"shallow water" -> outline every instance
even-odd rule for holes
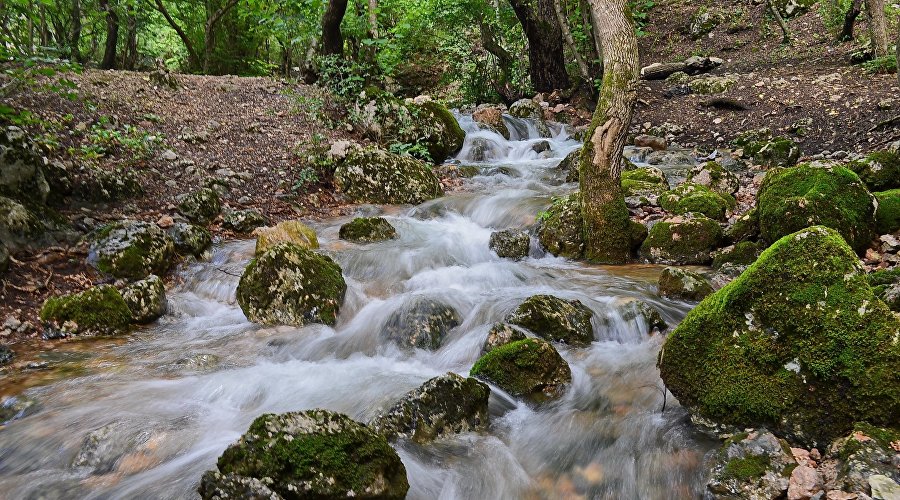
[[[532,124],[508,118],[514,141],[477,128],[467,116],[459,119],[469,135],[458,161],[471,164],[472,140],[484,138],[491,147],[465,191],[415,207],[378,207],[398,230],[398,240],[361,246],[338,240],[337,231],[346,218],[315,225],[323,249],[341,265],[349,288],[336,327],[261,327],[248,322],[235,302],[236,277],[253,255],[253,241],[217,245],[212,260],[184,267],[180,284],[169,292],[170,313],[153,326],[136,333],[125,342],[99,342],[93,346],[76,377],[27,391],[41,409],[0,429],[0,493],[5,498],[194,498],[199,477],[259,414],[321,407],[342,412],[364,421],[431,377],[451,371],[466,375],[478,356],[489,329],[528,296],[543,292],[580,300],[594,311],[595,342],[584,350],[557,346],[572,368],[573,382],[563,399],[536,410],[492,390],[490,433],[461,435],[424,446],[401,442],[397,448],[407,468],[411,499],[565,498],[640,499],[699,498],[704,488],[703,458],[712,445],[693,430],[671,395],[666,403],[655,363],[662,339],[648,334],[643,319],[623,321],[620,306],[630,298],[640,298],[657,307],[671,325],[681,320],[691,305],[657,298],[654,285],[661,268],[653,266],[592,267],[544,255],[534,242],[531,257],[521,262],[500,259],[487,248],[492,230],[528,227],[554,197],[574,190],[555,165],[578,144],[562,131],[550,141],[550,153],[536,154],[531,146],[539,140]],[[405,352],[385,342],[378,334],[392,312],[419,296],[433,297],[456,308],[464,319],[438,351]]]

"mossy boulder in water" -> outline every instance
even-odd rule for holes
[[[663,270],[658,281],[658,289],[661,296],[696,301],[698,301],[713,293],[713,289],[708,280],[699,274],[675,267],[668,267]]]
[[[856,420],[879,425],[896,424],[900,419],[900,344],[897,340],[900,322],[874,294],[857,256],[836,231],[816,225],[784,237],[764,252],[757,261],[735,280],[700,303],[668,337],[658,361],[662,376],[668,388],[693,414],[720,424],[742,428],[765,426],[777,434],[803,444],[820,447],[848,431]]]
[[[174,255],[174,244],[170,236],[154,224],[140,221],[126,220],[110,224],[99,230],[92,240],[88,260],[90,264],[102,272],[118,278],[137,280],[145,278],[152,274],[162,275],[171,265],[171,260]]]
[[[728,439],[715,455],[711,478],[707,484],[706,498],[713,500],[762,499],[786,498],[791,473],[798,465],[791,453],[789,444],[763,429],[740,433]]]
[[[487,385],[473,378],[465,378],[453,373],[430,379],[420,387],[408,393],[388,410],[375,418],[371,424],[374,430],[390,439],[407,438],[419,443],[429,442],[441,436],[486,430],[489,422],[488,405],[490,390]]]
[[[591,310],[578,300],[567,300],[549,295],[535,295],[525,300],[507,319],[508,323],[527,329],[540,337],[550,341],[560,342],[580,347],[588,346],[594,339],[593,330],[591,323],[592,314]]]
[[[192,222],[198,224],[207,224],[216,218],[221,212],[221,202],[217,193],[214,189],[206,187],[198,190],[186,195],[178,205],[178,211],[185,217]]]
[[[702,185],[691,183],[684,183],[660,196],[659,201],[662,208],[674,214],[679,215],[690,213],[699,213],[715,220],[725,220],[726,212],[735,207],[736,201],[729,195],[721,195]]]
[[[42,170],[43,160],[39,150],[35,144],[21,128],[14,126],[7,126],[0,129],[0,195],[6,196],[22,201],[28,201],[38,204],[46,203],[50,188]]]
[[[167,229],[167,232],[173,241],[176,252],[181,255],[190,255],[200,259],[204,254],[212,245],[212,236],[209,230],[203,227],[183,222],[177,222]]]
[[[501,346],[520,340],[525,340],[527,336],[524,330],[516,326],[503,322],[495,324],[489,331],[482,349],[483,354],[491,351]]]
[[[381,217],[361,217],[354,219],[350,222],[341,226],[339,232],[339,237],[344,240],[360,243],[369,243],[389,240],[397,238],[397,231],[387,220]]]
[[[222,224],[223,228],[234,231],[238,233],[249,233],[258,228],[265,226],[269,223],[268,219],[258,211],[250,209],[251,210],[229,210],[224,214]]]
[[[263,324],[300,326],[312,323],[335,324],[347,288],[340,267],[330,258],[291,243],[279,243],[251,261],[240,280],[237,290],[237,300],[242,310],[250,321]]]
[[[394,154],[380,149],[369,147],[365,148],[349,148],[344,157],[337,159],[337,166],[334,174],[336,187],[353,201],[358,202],[396,204],[418,204],[443,195],[443,190],[437,177],[428,164],[411,157]]]
[[[538,238],[543,248],[553,255],[570,258],[578,258],[582,256],[584,247],[583,230],[583,220],[581,210],[581,200],[580,193],[575,193],[569,196],[555,199],[553,203],[546,212],[542,213],[539,221]]]
[[[694,184],[704,186],[721,195],[732,196],[737,193],[740,188],[740,181],[735,174],[727,170],[719,163],[714,161],[711,161],[704,164],[694,167],[688,175],[687,181]]]
[[[511,229],[492,233],[489,242],[489,246],[499,257],[517,260],[528,257],[530,249],[530,237],[527,232]]]
[[[847,167],[855,172],[871,191],[881,191],[900,188],[900,152],[886,150],[872,153],[862,160],[851,162]]]
[[[471,376],[494,384],[512,396],[521,398],[529,402],[537,404],[560,398],[563,394],[567,385],[571,383],[571,370],[566,362],[548,342],[538,339],[525,339],[501,346],[483,355],[475,364],[471,370]]]
[[[687,215],[666,219],[655,224],[650,230],[647,238],[643,243],[640,250],[641,255],[653,263],[673,265],[707,264],[712,261],[712,253],[721,243],[723,239],[722,230],[718,223],[704,216],[691,214]]]
[[[538,132],[541,137],[550,137],[551,133],[544,119],[544,111],[542,106],[533,99],[523,98],[513,103],[509,108],[509,114],[516,118],[531,120],[534,124]]]
[[[452,307],[439,301],[423,297],[417,297],[393,312],[386,322],[384,329],[385,337],[403,347],[417,348],[435,350],[441,346],[443,340],[453,328],[459,326],[461,319],[458,312]]]
[[[261,227],[254,230],[252,234],[257,237],[255,252],[257,256],[261,255],[273,247],[281,243],[288,243],[308,249],[315,249],[319,248],[319,244],[316,233],[313,229],[299,221],[295,220],[281,221],[273,227]]]
[[[876,229],[879,234],[885,234],[897,232],[900,228],[900,188],[874,194],[878,202],[878,207],[876,213]]]
[[[134,322],[139,323],[149,323],[164,315],[167,309],[167,300],[163,281],[158,276],[152,275],[146,279],[136,282],[122,289],[121,294],[132,315]]]
[[[369,499],[404,499],[409,488],[404,465],[383,436],[343,414],[318,409],[284,414],[265,414],[255,419],[248,430],[238,442],[227,448],[217,461],[218,471],[210,471],[204,474],[199,490],[200,496],[206,500],[226,498],[245,498],[242,492],[272,492],[285,499],[313,498],[322,499],[356,498]]]
[[[133,319],[131,312],[121,294],[115,287],[108,285],[100,285],[79,293],[47,299],[40,311],[40,318],[45,327],[45,337],[56,338],[76,336],[115,335],[128,332]]]
[[[808,165],[801,165],[796,167],[770,171],[760,187],[757,203],[762,237],[768,241],[773,242],[786,235],[813,225],[823,225],[837,230],[855,250],[861,251],[869,244],[874,235],[875,221],[875,200],[855,173],[842,166],[819,167]]]

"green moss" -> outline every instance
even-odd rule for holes
[[[768,167],[790,167],[796,164],[801,155],[800,149],[791,139],[783,137],[773,137],[770,129],[762,129],[755,131],[750,131],[740,135],[733,143],[743,149],[743,158],[752,158],[755,162]]]
[[[867,279],[870,285],[874,287],[879,286],[890,285],[900,280],[900,268],[893,268],[895,269],[882,270],[873,272],[867,275]]]
[[[847,167],[858,174],[861,179],[868,187],[871,191],[882,191],[900,188],[900,153],[891,151],[879,151],[871,154],[863,160],[852,162]]]
[[[594,339],[591,323],[592,311],[578,300],[566,300],[549,295],[537,295],[528,298],[518,307],[507,320],[508,323],[524,328],[547,340],[566,343],[577,346],[588,346]]]
[[[217,193],[211,188],[207,187],[198,190],[186,196],[178,206],[179,212],[191,221],[197,224],[207,224],[217,217],[221,211],[221,202]]]
[[[723,477],[729,479],[734,479],[740,481],[746,481],[762,477],[771,465],[771,461],[768,455],[763,454],[761,455],[754,455],[742,458],[734,458],[727,463],[723,472]]]
[[[717,269],[728,263],[740,265],[750,265],[755,261],[764,249],[765,245],[760,243],[745,241],[737,243],[733,248],[719,252],[714,256],[712,266]]]
[[[581,258],[584,249],[583,228],[583,220],[581,210],[581,200],[580,193],[575,193],[569,196],[555,199],[552,204],[541,218],[541,222],[538,232],[538,237],[541,244],[547,251],[556,256],[571,258]]]
[[[681,403],[709,419],[726,424],[750,427],[764,426],[807,444],[822,445],[847,432],[854,421],[863,420],[880,425],[900,420],[900,375],[895,368],[900,362],[900,347],[895,340],[900,323],[873,294],[856,256],[836,231],[815,226],[783,238],[771,246],[741,276],[699,304],[668,338],[659,359],[662,378]]]
[[[734,208],[736,204],[734,198],[729,195],[721,195],[702,185],[690,183],[685,183],[660,196],[659,202],[662,208],[674,214],[699,213],[716,220],[724,220],[727,210]]]
[[[728,241],[735,243],[743,241],[754,241],[760,236],[759,221],[759,210],[755,207],[740,217],[730,226],[726,230],[725,235]]]
[[[876,212],[876,229],[879,234],[884,234],[893,233],[900,230],[900,189],[894,189],[889,191],[874,193],[878,203],[878,208]]]
[[[875,207],[873,198],[854,172],[844,167],[817,167],[809,165],[801,165],[793,168],[772,170],[767,175],[759,191],[757,206],[759,210],[761,236],[768,241],[773,242],[786,235],[813,225],[821,225],[836,229],[857,252],[865,249],[871,241],[875,224]]]
[[[709,264],[712,260],[711,252],[718,247],[722,240],[722,230],[718,223],[704,216],[697,216],[678,221],[674,220],[664,220],[654,225],[650,230],[647,238],[641,246],[640,254],[652,262],[677,265],[696,264]]]
[[[114,287],[107,285],[100,285],[80,293],[58,297],[51,298],[46,301],[40,311],[40,319],[55,329],[62,329],[66,334],[85,335],[113,335],[128,331],[132,322],[132,315],[120,292]],[[69,322],[75,326],[65,326]]]
[[[545,341],[537,339],[524,339],[500,346],[483,355],[475,364],[471,370],[471,376],[493,383],[513,396],[523,397],[532,402],[539,403],[561,396],[565,384],[571,383],[571,372],[568,365],[550,344]]]
[[[374,242],[393,239],[397,237],[396,229],[385,219],[380,217],[374,217],[370,218],[355,218],[350,222],[341,226],[339,232],[339,237],[345,240],[363,243]]]

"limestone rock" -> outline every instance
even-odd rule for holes
[[[663,270],[658,282],[658,288],[661,296],[694,301],[698,301],[713,293],[713,289],[708,280],[699,274],[675,267],[668,267]]]
[[[170,266],[174,251],[174,243],[169,235],[154,224],[139,221],[126,220],[110,224],[99,230],[91,242],[88,263],[103,272],[119,278],[137,280],[145,278],[152,274],[162,275]]]
[[[255,252],[257,256],[261,255],[274,246],[281,243],[288,243],[309,249],[315,249],[319,248],[317,236],[314,230],[301,222],[296,220],[287,220],[279,223],[273,227],[258,228],[254,230],[252,234],[257,237]]]
[[[538,339],[525,339],[501,346],[484,355],[476,362],[471,371],[471,376],[494,384],[514,397],[519,397],[533,404],[539,404],[560,398],[563,394],[567,385],[571,383],[571,370],[566,362],[548,342]]]
[[[507,323],[527,329],[542,338],[551,341],[566,343],[574,346],[583,347],[588,346],[594,339],[593,329],[591,323],[592,311],[578,300],[567,300],[549,295],[535,295],[525,300],[507,319]]]
[[[121,294],[116,288],[109,285],[100,285],[78,293],[46,299],[40,311],[40,318],[45,327],[45,338],[58,338],[72,336],[116,335],[129,332],[133,318],[131,312]]]
[[[459,326],[461,319],[458,312],[452,307],[433,299],[422,297],[418,297],[402,306],[389,317],[385,326],[384,334],[387,339],[395,342],[402,347],[412,347],[433,350],[439,349],[443,340],[453,328]]]
[[[489,242],[489,246],[499,257],[517,260],[528,257],[530,249],[530,237],[526,232],[512,229],[492,233]]]
[[[350,222],[341,226],[338,234],[341,239],[358,243],[369,243],[389,240],[397,238],[397,231],[387,220],[381,217],[362,217],[354,219]]]
[[[135,323],[150,323],[165,314],[167,309],[167,302],[164,283],[158,276],[152,275],[147,278],[129,285],[121,291],[122,297],[132,314]]]

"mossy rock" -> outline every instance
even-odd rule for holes
[[[488,335],[482,348],[482,354],[489,352],[501,346],[520,340],[525,340],[527,336],[524,330],[516,326],[502,322],[496,324],[489,330]]]
[[[295,220],[281,221],[273,227],[256,228],[252,234],[257,237],[255,252],[257,256],[261,255],[273,247],[281,243],[288,243],[308,249],[315,249],[319,248],[319,244],[316,233],[313,229],[299,221]]]
[[[694,301],[698,301],[713,293],[713,289],[709,281],[700,274],[674,267],[668,267],[663,270],[658,281],[658,289],[661,296],[665,297],[676,298]]]
[[[152,274],[161,275],[168,270],[175,252],[173,239],[155,224],[139,221],[126,220],[110,224],[100,229],[92,238],[88,259],[88,263],[104,273],[120,278],[135,280],[144,279]]]
[[[769,167],[789,167],[796,165],[801,155],[799,147],[791,139],[780,137],[776,137],[769,141],[752,145],[751,148],[753,150],[752,157],[755,162],[761,165]]]
[[[37,146],[23,129],[15,126],[8,126],[0,129],[0,195],[12,198],[20,201],[41,204],[45,203],[50,192],[50,188],[42,169],[43,159]]]
[[[900,471],[896,466],[897,452],[893,444],[900,441],[900,428],[880,428],[861,422],[855,424],[849,434],[835,441],[828,450],[827,458],[837,459],[837,469],[834,484],[842,490],[849,493],[866,494],[870,493],[870,477],[878,475],[883,476],[895,482],[900,482]],[[892,498],[886,496],[876,498]]]
[[[755,207],[750,210],[736,219],[734,223],[729,226],[725,231],[725,236],[728,241],[735,243],[746,241],[755,241],[760,237],[759,218],[759,209]]]
[[[718,269],[727,264],[733,264],[741,266],[747,266],[755,262],[758,257],[765,248],[765,244],[747,241],[742,241],[732,246],[718,251],[713,258],[712,267]]]
[[[339,232],[339,236],[341,239],[358,243],[369,243],[389,240],[397,238],[397,231],[387,220],[381,217],[361,217],[354,219],[350,222],[341,226]]]
[[[876,230],[878,234],[885,234],[897,232],[900,228],[900,188],[878,193],[874,193],[878,203],[878,207],[876,213]]]
[[[121,294],[115,287],[108,285],[100,285],[79,293],[46,299],[40,311],[40,318],[46,329],[45,337],[58,338],[72,336],[105,336],[126,333],[130,330],[133,319],[131,312]]]
[[[669,189],[669,184],[665,174],[660,168],[652,167],[641,167],[630,170],[623,171],[621,175],[621,184],[624,196],[628,197],[633,196],[658,197]]]
[[[259,227],[263,227],[269,224],[268,219],[258,211],[250,209],[251,210],[229,210],[223,215],[222,227],[226,229],[240,233],[250,233]]]
[[[180,255],[189,255],[199,258],[203,257],[205,253],[212,245],[212,236],[209,230],[203,227],[183,222],[177,222],[168,229],[167,232],[173,241],[175,250]]]
[[[490,390],[487,385],[473,378],[465,378],[453,373],[430,379],[418,388],[408,393],[388,410],[375,418],[371,424],[372,429],[390,439],[407,438],[418,443],[425,443],[440,437],[461,433],[476,432],[486,430],[489,422],[488,403]]]
[[[577,182],[579,179],[580,157],[582,149],[579,148],[572,151],[565,156],[561,162],[557,165],[557,169],[567,173],[566,182]]]
[[[731,436],[714,456],[711,476],[707,484],[706,498],[721,499],[741,499],[745,498],[764,499],[787,498],[788,479],[797,464],[786,441],[779,439],[765,429],[751,430]]]
[[[691,80],[688,85],[694,93],[705,95],[722,94],[737,84],[737,80],[731,77],[723,76],[708,76]]]
[[[882,191],[900,188],[900,152],[890,151],[886,150],[872,153],[862,160],[852,162],[846,166],[857,173],[861,179],[871,191]]]
[[[200,189],[189,194],[178,204],[178,211],[186,218],[196,224],[204,225],[209,223],[217,217],[221,212],[222,208],[218,193],[213,189],[208,187]]]
[[[376,148],[355,148],[339,161],[334,174],[336,187],[354,202],[397,204],[418,204],[442,196],[443,190],[437,177],[428,164],[414,158],[395,154]]]
[[[44,238],[46,228],[38,215],[25,206],[12,199],[0,196],[0,241],[4,242],[8,247],[14,251],[31,247],[40,246]]]
[[[132,315],[134,322],[143,324],[152,322],[165,314],[167,309],[167,300],[163,280],[157,276],[151,275],[147,279],[136,282],[122,289],[121,294]]]
[[[766,241],[773,242],[786,235],[813,225],[823,225],[837,230],[856,251],[863,251],[874,237],[875,221],[875,200],[854,172],[842,166],[817,167],[809,165],[801,165],[793,168],[772,170],[768,173],[759,190],[757,205],[759,212],[761,235]]]
[[[694,167],[689,174],[687,178],[688,182],[704,186],[721,195],[726,196],[732,196],[736,194],[740,187],[740,181],[736,175],[726,169],[719,163],[711,161],[704,164]]]
[[[495,232],[490,235],[489,246],[499,257],[517,260],[528,257],[530,250],[530,237],[527,232],[511,229]]]
[[[575,193],[569,196],[555,199],[552,205],[541,215],[538,233],[538,239],[545,250],[556,256],[571,258],[580,258],[583,254],[584,247],[583,230],[584,226],[581,209],[581,200],[580,193]]]
[[[743,427],[767,427],[777,434],[807,446],[823,446],[848,431],[857,420],[882,425],[900,422],[900,345],[897,340],[900,322],[874,294],[857,256],[836,231],[818,225],[784,237],[767,249],[751,267],[729,284],[700,303],[667,338],[658,362],[665,385],[692,413],[721,424]]]
[[[653,263],[672,265],[688,265],[692,264],[703,265],[711,263],[712,259],[712,252],[719,247],[723,239],[722,229],[717,222],[702,215],[689,214],[688,216],[666,219],[655,224],[650,230],[648,236],[641,246],[640,255]]]
[[[347,287],[340,268],[332,259],[291,243],[279,243],[251,261],[240,280],[237,289],[237,300],[242,310],[250,321],[263,324],[301,326],[311,323],[335,324]]]
[[[660,196],[659,201],[662,208],[675,215],[681,215],[689,213],[699,213],[716,220],[723,221],[728,210],[736,206],[735,200],[729,195],[721,195],[702,185],[691,183],[684,183]]]
[[[439,348],[446,337],[452,329],[460,325],[461,321],[459,314],[453,307],[433,299],[422,297],[417,297],[406,303],[391,314],[384,327],[384,334],[387,339],[396,343],[401,347],[435,350]]]
[[[471,369],[471,376],[494,384],[512,396],[521,398],[533,404],[540,404],[562,397],[566,387],[572,380],[570,367],[549,342],[538,339],[525,339],[501,346],[482,356]]]
[[[697,40],[709,34],[719,25],[724,21],[724,17],[718,10],[711,10],[706,7],[702,7],[692,16],[690,25],[688,27],[688,32],[692,39]]]
[[[774,0],[773,4],[785,18],[792,18],[803,14],[809,11],[814,5],[818,3],[818,0]]]
[[[73,188],[73,194],[82,199],[97,202],[115,202],[130,199],[144,194],[142,181],[136,172],[131,169],[119,168],[109,171],[96,167],[86,167],[87,172],[81,175]]]
[[[258,491],[260,485],[286,499],[312,498],[323,499],[355,498],[384,500],[405,498],[409,486],[404,465],[383,436],[343,414],[317,409],[283,414],[265,414],[255,419],[248,430],[238,442],[228,447],[218,459],[218,474],[212,470],[205,474],[199,490],[201,497],[207,500],[215,499],[218,480],[226,479],[233,484],[237,478],[255,479],[261,482],[252,486]]]
[[[549,295],[535,295],[527,299],[506,319],[507,323],[523,328],[546,340],[564,343],[579,347],[589,346],[594,339],[594,335],[591,320],[593,315],[590,309],[578,300],[567,300]]]

